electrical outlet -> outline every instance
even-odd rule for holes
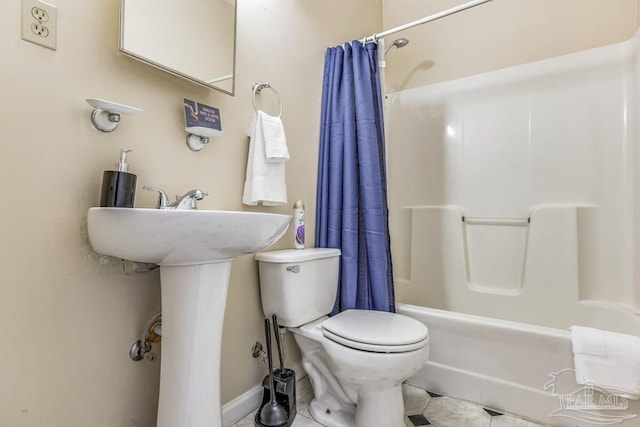
[[[57,7],[39,0],[22,0],[22,39],[26,41],[46,47],[56,51],[57,25]]]
[[[45,25],[38,22],[35,22],[31,24],[31,29],[33,33],[41,37],[48,37],[49,35],[49,31],[47,27]]]
[[[49,14],[44,9],[37,7],[32,7],[31,9],[31,13],[32,17],[42,23],[47,22],[49,19]]]

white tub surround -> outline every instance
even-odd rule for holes
[[[398,300],[424,306],[563,329],[575,324],[640,336],[640,277],[636,266],[640,265],[640,184],[638,138],[640,89],[637,79],[640,56],[640,35],[626,42],[470,77],[390,94],[387,112],[390,224]]]

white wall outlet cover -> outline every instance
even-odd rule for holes
[[[29,42],[34,43],[56,51],[57,27],[57,7],[39,0],[22,0],[22,39]]]

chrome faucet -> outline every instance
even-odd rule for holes
[[[192,190],[181,196],[176,196],[176,201],[170,204],[166,193],[161,189],[144,185],[143,190],[158,192],[159,195],[156,207],[157,209],[172,210],[194,210],[198,208],[196,202],[202,199],[209,194],[197,189]]]

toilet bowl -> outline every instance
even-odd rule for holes
[[[401,384],[426,364],[429,354],[429,334],[424,324],[408,317],[393,313],[363,310],[349,310],[327,318],[333,307],[337,291],[340,251],[335,249],[288,250],[259,253],[255,257],[259,261],[261,296],[264,314],[268,317],[275,313],[280,324],[289,328],[302,352],[302,364],[310,379],[314,393],[310,406],[310,413],[316,421],[328,427],[373,426],[404,427],[404,409]]]

